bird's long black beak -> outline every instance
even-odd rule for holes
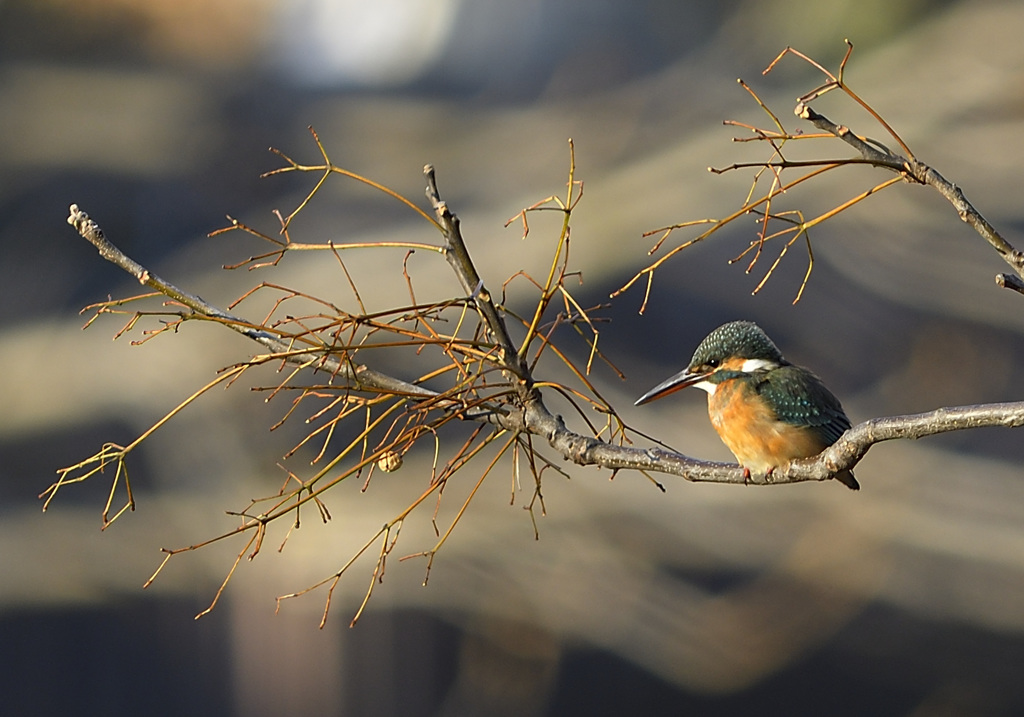
[[[653,388],[638,399],[634,405],[638,406],[661,398],[682,389],[700,382],[707,377],[708,373],[692,373],[687,370],[683,370],[664,381]]]

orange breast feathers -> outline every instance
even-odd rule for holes
[[[769,406],[752,390],[747,382],[733,379],[718,384],[715,391],[707,396],[710,420],[721,439],[732,452],[742,466],[760,472],[765,472],[795,459],[813,456],[821,452],[826,446],[812,431],[779,420]]]

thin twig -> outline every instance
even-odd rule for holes
[[[217,319],[233,330],[263,345],[272,352],[286,354],[293,351],[292,345],[279,339],[274,335],[216,307],[196,295],[184,291],[153,273],[129,257],[106,238],[101,228],[76,204],[71,204],[68,221],[82,236],[96,247],[102,257],[118,266],[136,278],[140,283],[150,287],[202,315]],[[359,385],[384,391],[424,397],[437,396],[436,392],[381,373],[362,365],[353,365],[327,355],[320,366],[333,374],[337,374]],[[288,361],[303,363],[308,357],[296,356]]]
[[[876,166],[894,171],[913,181],[931,187],[950,202],[963,222],[968,224],[999,253],[1020,277],[1024,278],[1024,252],[1019,251],[1002,236],[967,199],[961,189],[941,175],[938,171],[917,159],[904,157],[869,143],[845,127],[835,123],[800,101],[794,110],[796,115],[810,122],[818,128],[841,139],[859,152],[864,160]]]

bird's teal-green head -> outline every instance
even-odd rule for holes
[[[699,344],[690,361],[687,371],[693,374],[710,374],[728,364],[731,369],[749,372],[758,368],[771,368],[787,364],[780,351],[774,343],[757,324],[749,321],[735,321],[723,325],[714,330]]]
[[[689,386],[693,386],[713,394],[717,384],[759,370],[766,370],[789,365],[777,347],[758,325],[749,321],[735,321],[723,325],[711,332],[697,347],[686,369],[659,384],[638,399],[634,405],[641,405],[663,397]]]

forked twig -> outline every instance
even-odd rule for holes
[[[741,256],[754,249],[754,254],[747,268],[748,274],[757,263],[767,242],[789,237],[775,260],[752,293],[757,293],[771,276],[795,239],[803,235],[807,243],[809,256],[814,256],[807,229],[832,218],[879,192],[904,180],[930,186],[951,202],[961,219],[972,226],[1014,270],[1019,277],[1024,278],[1024,255],[1003,238],[967,200],[961,190],[915,157],[909,146],[877,111],[850,88],[843,77],[854,46],[847,40],[847,50],[835,74],[808,56],[788,46],[768,66],[762,74],[770,73],[784,56],[792,55],[808,63],[826,77],[827,82],[799,97],[794,112],[796,116],[813,124],[820,132],[808,135],[786,130],[778,117],[746,82],[739,83],[770,118],[773,129],[763,129],[741,122],[729,121],[725,124],[747,129],[753,136],[736,141],[767,142],[771,150],[769,158],[763,161],[737,163],[711,171],[718,174],[745,169],[756,169],[750,191],[739,210],[721,220],[700,220],[680,223],[657,231],[663,234],[650,253],[658,251],[666,238],[675,230],[701,223],[710,223],[711,227],[695,237],[680,244],[641,270],[612,296],[618,295],[646,277],[646,287],[640,311],[644,311],[649,301],[654,272],[679,251],[707,239],[722,227],[749,213],[760,212],[758,237]],[[896,172],[897,177],[878,184],[806,222],[778,232],[771,229],[772,223],[798,210],[775,210],[773,202],[804,181],[817,178],[823,172],[858,164],[866,164]],[[902,154],[891,151],[882,143],[855,133],[845,126],[836,124],[811,108],[810,103],[835,90],[839,90],[867,112],[897,144]],[[790,141],[822,140],[839,138],[859,153],[857,157],[790,160],[784,154],[784,145]],[[755,190],[765,175],[771,176],[771,185],[765,194],[757,195]],[[804,276],[794,301],[801,299],[810,276],[810,270]],[[794,181],[783,181],[783,174],[808,170]],[[998,285],[1013,288],[1013,283],[997,280]]]

